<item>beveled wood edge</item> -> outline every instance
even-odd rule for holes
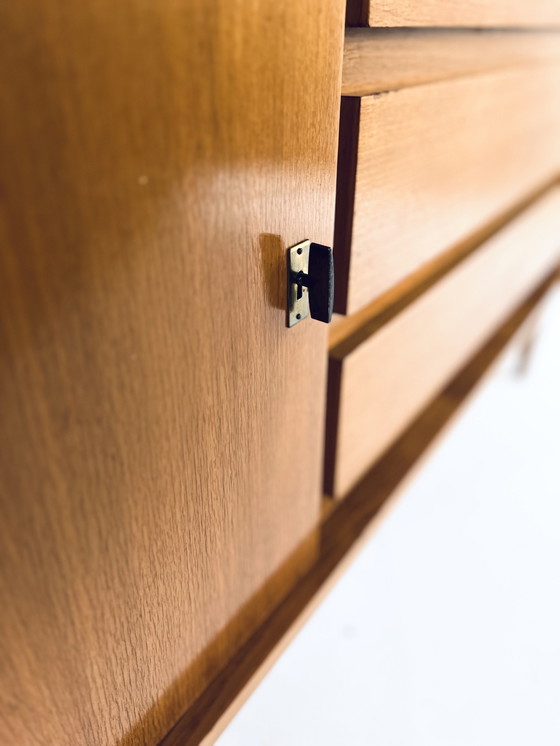
[[[513,67],[548,64],[560,58],[560,38],[558,29],[473,29],[451,28],[389,28],[349,27],[345,32],[341,95],[359,97],[457,78],[490,73]]]
[[[559,269],[555,269],[527,298],[460,372],[427,407],[346,498],[338,503],[335,509],[325,512],[326,517],[321,527],[321,547],[318,560],[261,627],[240,650],[161,742],[160,746],[186,746],[197,744],[212,744],[262,679],[378,525],[379,521],[402,493],[468,398],[489,373],[504,349],[559,277]]]
[[[427,263],[419,270],[366,306],[354,313],[336,321],[329,335],[329,357],[340,361],[448,274],[515,218],[543,197],[546,193],[560,184],[560,175],[556,175],[553,179],[540,186],[521,200],[472,233],[459,243]]]

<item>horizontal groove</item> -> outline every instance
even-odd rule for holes
[[[471,75],[478,75],[517,66],[528,66],[560,59],[560,33],[545,29],[540,30],[494,29],[469,30],[461,29],[406,29],[348,28],[345,35],[344,54],[341,92],[343,96],[362,96]]]
[[[479,230],[472,234],[467,239],[426,265],[417,273],[364,308],[352,315],[338,319],[329,337],[329,358],[337,360],[341,360],[352,352],[358,346],[391,320],[449,273],[483,244],[559,183],[560,175],[543,185]]]
[[[384,508],[399,495],[419,462],[435,444],[470,395],[483,379],[506,346],[549,289],[556,278],[554,272],[528,297],[460,372],[428,406],[350,494],[333,509],[325,512],[326,517],[321,527],[320,554],[314,565],[196,701],[161,742],[160,746],[186,746],[204,743],[212,743],[254,687],[271,666],[322,599],[349,561],[375,528]]]

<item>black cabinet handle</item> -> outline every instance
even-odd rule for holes
[[[288,277],[287,326],[292,327],[308,316],[325,323],[331,323],[334,301],[334,269],[332,248],[306,240],[288,249]]]

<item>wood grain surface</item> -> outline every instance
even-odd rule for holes
[[[460,244],[455,251],[446,252],[424,266],[420,271],[398,286],[381,295],[372,302],[351,315],[334,314],[329,329],[329,348],[336,358],[344,357],[429,289],[469,255],[478,249],[481,244],[490,238],[558,183],[557,177],[526,194],[523,199],[514,203],[479,230],[469,236],[469,240]]]
[[[312,530],[319,519],[327,327],[308,321],[288,331],[284,326],[285,248],[307,237],[329,245],[332,233],[343,18],[341,1],[229,2],[178,2],[23,0],[0,9],[0,60],[4,78],[0,93],[0,159],[3,165],[0,204],[0,554],[1,620],[0,743],[21,746],[118,746],[157,743],[245,641],[315,557],[318,545]]]
[[[289,595],[264,623],[227,667],[204,693],[163,742],[160,746],[211,746],[224,727],[259,683],[267,672],[367,541],[418,473],[472,394],[491,372],[505,348],[511,344],[530,315],[540,308],[543,300],[554,281],[554,276],[549,276],[509,318],[414,422],[344,501],[325,500],[325,517],[321,530],[321,546],[319,555],[313,565]]]
[[[488,222],[558,174],[560,167],[560,91],[558,87],[560,65],[543,65],[538,67],[441,82],[369,97],[343,99],[341,142],[348,151],[339,156],[338,195],[335,243],[337,293],[335,311],[350,314],[411,278],[439,255],[455,251]],[[348,205],[348,185],[356,182],[352,210]]]
[[[560,188],[555,187],[467,258],[427,292],[345,357],[337,359],[335,350],[331,351],[329,391],[329,409],[338,406],[338,418],[335,431],[330,421],[327,490],[336,497],[342,497],[349,491],[426,404],[446,383],[514,308],[557,264],[560,258]]]
[[[347,17],[347,25],[355,25],[389,27],[457,27],[525,27],[560,26],[560,4],[555,0],[469,0],[348,0]]]
[[[466,76],[515,67],[530,66],[549,60],[560,60],[560,32],[493,31],[478,32],[459,30],[421,30],[348,28],[345,34],[342,86],[342,96],[361,96],[453,78]]]

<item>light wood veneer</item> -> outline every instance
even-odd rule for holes
[[[557,0],[472,0],[348,0],[347,15],[347,25],[361,25],[385,27],[498,27],[535,27],[555,25],[560,27],[560,7]]]
[[[318,549],[313,531],[321,511],[320,483],[326,374],[326,326],[309,322],[289,331],[285,327],[285,248],[306,237],[327,245],[332,237],[343,17],[341,0],[290,0],[280,3],[233,1],[216,3],[211,13],[206,1],[22,0],[0,8],[0,158],[3,172],[0,203],[0,599],[0,743],[18,746],[120,746],[157,743],[310,565]]]
[[[560,256],[560,189],[556,187],[490,239],[423,295],[363,343],[338,360],[336,349],[331,351],[329,394],[329,408],[338,410],[338,420],[331,423],[331,458],[327,465],[327,491],[340,498],[348,492],[427,403],[535,285],[554,267]]]
[[[514,67],[531,69],[534,65],[547,61],[560,60],[560,32],[495,31],[475,32],[467,30],[420,30],[348,28],[345,34],[342,87],[342,96],[363,96],[438,81],[501,70]]]
[[[447,252],[454,252],[490,221],[544,183],[554,178],[560,169],[560,66],[545,65],[527,70],[517,70],[431,84],[375,96],[343,99],[335,239],[336,279],[335,311],[351,314],[422,271],[427,264]]]

